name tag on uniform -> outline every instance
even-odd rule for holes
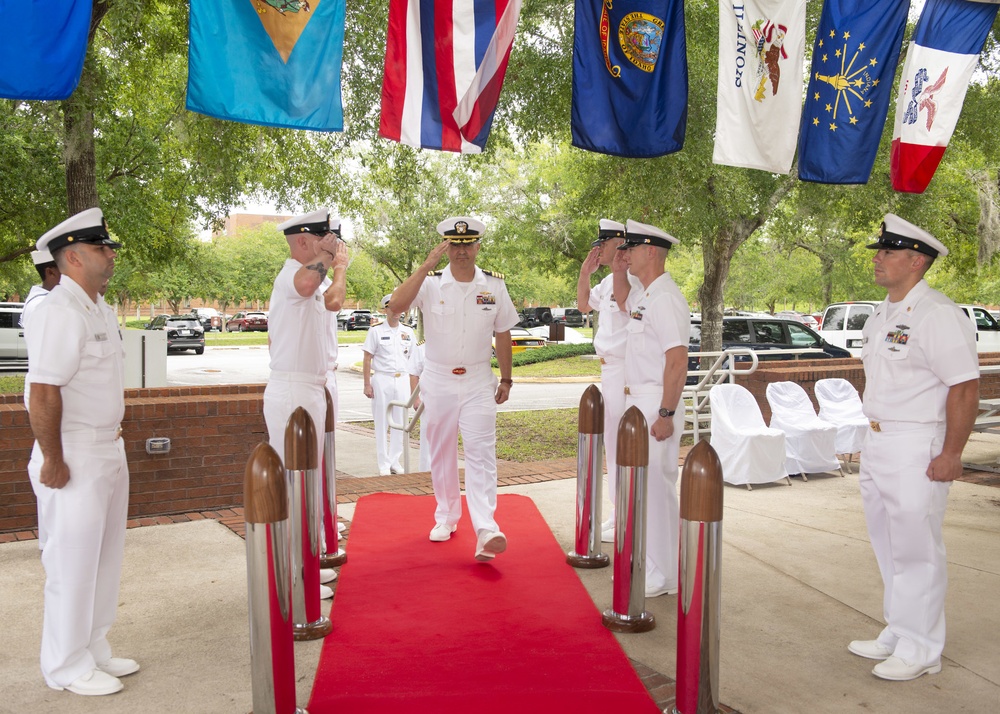
[[[390,336],[386,335],[387,336],[383,336],[379,339],[384,340],[390,340],[391,338]]]
[[[94,336],[95,341],[102,342],[107,341],[108,337],[107,333],[96,333]]]

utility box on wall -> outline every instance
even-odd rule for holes
[[[160,330],[132,330],[128,329],[123,331],[125,355],[125,388],[166,387],[167,332]]]

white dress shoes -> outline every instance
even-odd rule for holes
[[[97,668],[107,674],[117,678],[123,677],[137,672],[141,669],[139,663],[132,659],[113,657],[106,662],[96,664]]]
[[[871,672],[876,676],[883,679],[897,681],[906,681],[918,678],[924,674],[935,674],[941,672],[941,664],[939,660],[929,665],[912,664],[896,656],[890,656],[875,666]]]
[[[893,650],[886,646],[875,640],[856,640],[850,642],[848,646],[849,651],[854,654],[866,658],[876,660],[884,660],[892,656]]]
[[[441,524],[436,524],[432,529],[429,536],[429,539],[434,542],[443,542],[449,540],[452,533],[456,532],[457,526],[455,525]]]
[[[324,600],[333,598],[334,592],[333,590],[325,585],[320,585],[320,599]]]
[[[606,543],[613,543],[615,538],[615,531],[613,527],[610,529],[602,530],[601,538],[601,542]]]
[[[645,589],[645,598],[651,598],[663,595],[675,595],[679,592],[677,587],[665,587],[657,589]]]
[[[506,550],[507,542],[505,535],[501,532],[497,531],[489,531],[485,530],[480,531],[477,540],[477,545],[475,555],[476,561],[485,562],[491,560],[498,554],[502,553]]]
[[[331,568],[322,568],[318,571],[320,572],[319,579],[321,584],[330,582],[336,580],[338,576],[336,571]]]
[[[98,669],[95,669],[81,676],[65,687],[49,684],[52,689],[59,690],[67,690],[76,694],[87,696],[99,696],[117,693],[123,689],[123,684],[119,679]]]
[[[338,522],[337,525],[338,533],[340,533],[344,532],[347,528],[346,524],[342,522]]]

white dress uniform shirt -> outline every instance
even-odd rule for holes
[[[863,406],[865,415],[873,422],[862,447],[859,481],[869,535],[884,584],[883,613],[887,625],[876,640],[906,662],[928,667],[939,660],[945,643],[944,606],[947,582],[947,565],[942,529],[950,483],[930,480],[926,474],[930,461],[941,453],[945,432],[945,404],[949,387],[979,377],[973,324],[951,300],[932,289],[922,279],[899,303],[882,302],[864,325],[862,355],[866,378]]]
[[[124,444],[120,437],[120,425],[124,412],[124,351],[114,312],[99,295],[96,303],[67,275],[38,306],[25,329],[30,359],[26,382],[59,386],[62,400],[61,434],[64,460],[71,474],[65,487],[56,490],[39,483],[43,455],[36,441],[27,470],[38,501],[39,527],[47,536],[41,559],[46,571],[41,657],[41,669],[48,685],[63,688],[111,658],[111,648],[106,637],[116,616],[126,525],[129,483]]]
[[[685,298],[668,273],[664,273],[644,289],[632,289],[627,301],[629,313],[625,357],[626,407],[637,406],[649,425],[656,421],[663,394],[664,383],[665,353],[675,347],[688,345],[690,336],[690,311]],[[662,442],[649,438],[649,461],[647,472],[646,591],[677,588],[678,564],[679,508],[677,492],[679,443],[684,423],[684,406],[680,404],[665,406],[676,411],[673,420],[673,435]]]
[[[502,279],[487,275],[477,266],[472,282],[456,282],[448,265],[440,273],[426,277],[413,303],[422,310],[425,330],[425,365],[421,381],[421,393],[425,406],[424,420],[431,457],[432,482],[437,502],[435,517],[437,524],[456,525],[462,515],[457,460],[457,437],[461,430],[464,446],[466,496],[474,530],[499,531],[494,518],[497,481],[495,452],[496,434],[496,405],[494,396],[497,380],[490,368],[493,333],[509,331],[520,320]]]
[[[400,461],[404,443],[404,432],[394,428],[387,437],[388,422],[387,415],[388,404],[393,401],[406,402],[410,394],[407,367],[409,356],[416,344],[416,339],[412,329],[400,323],[394,328],[386,321],[369,329],[362,349],[371,356],[371,384],[373,392],[372,407],[376,436],[376,453],[380,474],[387,475],[391,470],[402,471]],[[398,407],[393,407],[393,422],[402,423],[405,417],[404,410]]]
[[[28,318],[41,303],[42,298],[48,295],[50,292],[40,285],[34,285],[31,288],[24,302],[21,314],[19,320],[19,326],[24,327],[27,323]]]
[[[420,342],[411,350],[407,366],[408,374],[419,379],[424,371],[424,344]],[[420,471],[431,471],[429,449],[427,444],[426,429],[421,426],[420,431],[420,440],[419,467]]]

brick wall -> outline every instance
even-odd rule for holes
[[[129,518],[242,506],[244,469],[250,453],[256,444],[267,439],[262,410],[263,385],[229,385],[207,387],[143,389],[126,390],[126,405],[123,428],[131,479]],[[37,524],[35,500],[26,471],[33,439],[21,395],[0,395],[0,528],[0,532],[34,529]],[[145,441],[151,437],[170,437],[171,449],[168,454],[150,455],[145,452]]]

